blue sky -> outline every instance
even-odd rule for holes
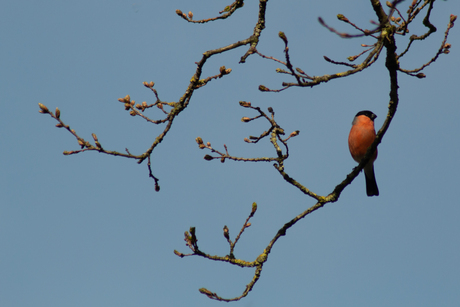
[[[250,261],[257,257],[282,225],[315,203],[285,182],[270,163],[206,162],[194,139],[199,136],[221,151],[225,143],[232,155],[250,157],[276,155],[268,142],[247,145],[243,139],[269,128],[262,120],[243,124],[240,117],[257,115],[237,104],[242,99],[256,106],[275,108],[277,122],[288,131],[300,130],[300,135],[289,141],[291,155],[286,164],[287,173],[316,193],[326,195],[356,166],[348,151],[347,137],[354,114],[366,108],[377,114],[376,127],[380,128],[387,113],[389,82],[383,59],[361,73],[312,88],[295,88],[279,93],[261,93],[256,88],[261,84],[273,89],[293,80],[275,73],[278,64],[252,55],[244,65],[237,62],[247,49],[243,47],[209,59],[202,76],[216,75],[220,66],[232,68],[232,73],[196,91],[188,108],[176,120],[170,133],[152,156],[153,173],[160,179],[161,191],[156,193],[145,164],[95,153],[64,156],[62,151],[79,149],[75,140],[49,117],[38,113],[38,102],[61,110],[61,118],[88,141],[95,132],[106,149],[139,153],[145,151],[162,128],[129,116],[117,99],[128,94],[137,102],[154,102],[154,96],[141,83],[153,80],[162,100],[177,101],[186,88],[204,51],[220,47],[248,37],[256,20],[258,3],[250,0],[232,18],[203,25],[189,24],[177,16],[174,10],[193,11],[195,20],[214,16],[231,2],[219,1],[3,1],[1,7],[0,89],[2,94],[0,172],[0,306],[222,306],[197,292],[202,286],[225,297],[239,296],[255,271],[193,257],[181,259],[173,254],[174,249],[187,253],[182,233],[195,225],[201,250],[210,254],[227,255],[228,247],[221,230],[227,224],[233,239],[256,201],[260,207],[237,246],[235,256]],[[399,74],[400,105],[391,126],[381,143],[375,169],[381,196],[367,198],[362,173],[342,194],[338,203],[328,204],[296,225],[276,244],[252,293],[232,306],[282,306],[289,305],[330,306],[456,306],[460,300],[459,236],[458,173],[460,169],[458,82],[460,37],[457,23],[450,34],[451,54],[442,56],[425,70],[425,80]],[[277,34],[283,30],[288,37],[292,62],[311,75],[331,74],[344,69],[323,61],[323,54],[339,62],[361,51],[360,43],[373,43],[370,38],[344,40],[329,32],[316,21],[319,16],[338,30],[353,31],[334,17],[340,13],[363,27],[372,28],[368,21],[376,18],[368,2],[330,1],[268,1],[267,21],[258,50],[267,55],[283,59],[283,45]],[[418,42],[400,64],[411,70],[430,60],[438,49],[451,14],[460,14],[460,3],[452,1],[437,1],[431,19],[439,30],[423,42]],[[409,34],[422,34],[425,30],[419,18]],[[407,37],[399,38],[398,51],[403,51]],[[156,118],[162,115],[154,110],[149,114]]]

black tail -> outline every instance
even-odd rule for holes
[[[379,194],[378,186],[377,185],[374,172],[374,171],[372,163],[370,167],[366,166],[365,171],[364,169],[366,184],[366,188],[367,196],[371,197],[372,196],[378,196]]]

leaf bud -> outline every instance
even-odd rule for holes
[[[259,85],[259,91],[269,91],[269,89],[263,85]]]
[[[247,122],[251,121],[251,118],[247,117],[244,117],[240,120],[243,122]]]
[[[280,31],[279,34],[279,36],[287,46],[288,43],[287,38],[284,32]]]
[[[39,112],[44,114],[49,113],[49,109],[44,105],[42,103],[38,103],[40,110]]]
[[[343,15],[342,14],[338,14],[337,17],[340,21],[349,22],[349,20]]]
[[[209,161],[213,160],[213,157],[209,155],[205,155],[204,158],[205,160]]]
[[[355,61],[357,57],[356,55],[354,56],[349,56],[347,59],[351,62]]]
[[[257,210],[257,204],[255,201],[252,205],[251,216],[254,215],[254,214]]]
[[[298,68],[296,68],[296,71],[300,73],[305,75],[306,74],[302,69]]]
[[[182,258],[183,256],[184,258],[184,254],[179,252],[176,250],[174,250],[174,254]]]
[[[229,240],[229,230],[227,226],[225,225],[223,229],[223,234],[226,239]]]
[[[243,101],[239,101],[240,106],[245,107],[251,107],[251,103],[249,102]]]

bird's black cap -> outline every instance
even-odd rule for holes
[[[356,114],[356,117],[362,115],[369,117],[372,121],[378,116],[376,115],[372,112],[368,110],[364,110],[359,112]]]

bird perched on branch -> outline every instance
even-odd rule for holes
[[[348,140],[349,149],[352,157],[356,162],[360,163],[370,145],[372,144],[376,136],[374,125],[374,120],[377,116],[373,112],[366,110],[357,113],[353,120]],[[379,192],[375,177],[373,164],[377,157],[378,153],[377,148],[371,158],[364,168],[364,173],[365,175],[367,196],[378,196]]]

